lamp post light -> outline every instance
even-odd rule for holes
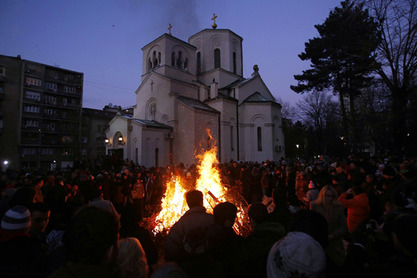
[[[4,160],[2,164],[2,171],[5,172],[7,170],[9,162],[8,160]]]
[[[118,138],[118,142],[121,146],[122,145],[125,143],[123,139],[123,137],[121,134]]]

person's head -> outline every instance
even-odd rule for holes
[[[317,200],[314,202],[317,204],[325,207],[328,206],[334,205],[337,199],[337,191],[332,186],[328,185],[325,185],[320,191]]]
[[[34,204],[29,207],[31,214],[31,233],[38,234],[40,234],[44,232],[49,222],[50,215],[51,211],[49,207],[44,203],[39,203],[39,202]]]
[[[6,211],[4,215],[1,220],[1,229],[11,231],[15,231],[19,232],[20,231],[29,232],[31,225],[31,221],[30,212],[26,207],[19,205],[17,205]]]
[[[372,174],[367,174],[365,177],[365,179],[366,183],[370,184],[374,182],[374,175]]]
[[[237,214],[237,207],[233,204],[228,202],[224,202],[219,204],[214,207],[213,212],[214,223],[220,226],[233,227]]]
[[[34,185],[32,186],[37,186],[42,187],[44,185],[44,181],[43,177],[39,176],[40,177],[37,177],[34,179],[32,184]]]
[[[109,212],[103,210],[93,206],[86,205],[77,211],[71,219],[63,238],[64,244],[66,247],[69,261],[79,263],[97,265],[105,263],[115,262],[118,248],[118,228],[119,226],[117,218]]]
[[[203,204],[203,194],[201,191],[197,190],[190,190],[192,191],[188,191],[185,196],[188,207],[191,208],[198,206],[202,206]]]
[[[363,188],[362,184],[359,183],[355,183],[355,184],[351,186],[352,191],[354,195],[358,195],[364,192],[364,188]]]
[[[120,268],[121,273],[124,278],[144,278],[148,277],[149,270],[145,252],[142,247],[138,239],[131,237],[120,239],[119,246],[118,258],[117,262]]]
[[[326,257],[322,246],[308,234],[301,232],[290,232],[288,235],[273,245],[269,253],[267,261],[267,277],[271,278],[302,277],[311,278],[322,277],[325,275],[326,267]]]
[[[35,196],[36,194],[35,190],[31,187],[25,186],[23,186],[18,188],[11,198],[9,203],[10,207],[16,206],[17,205],[21,205],[27,207],[36,202]]]
[[[341,166],[340,164],[336,166],[336,170],[337,174],[339,174],[343,173],[344,170],[342,164]]]
[[[268,214],[267,207],[263,204],[259,202],[255,203],[254,203],[249,207],[248,214],[250,221],[253,226],[257,225],[265,221],[266,221]]]

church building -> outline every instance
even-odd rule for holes
[[[205,29],[193,35],[185,42],[171,35],[171,25],[168,32],[157,38],[142,48],[143,54],[141,83],[136,91],[136,104],[134,108],[133,116],[118,114],[112,119],[106,132],[107,151],[118,155],[146,167],[164,167],[170,164],[183,163],[188,166],[197,162],[196,156],[215,145],[218,151],[218,160],[222,163],[232,160],[239,161],[253,161],[278,160],[285,155],[284,135],[282,130],[281,105],[277,102],[260,76],[258,66],[254,65],[251,77],[243,78],[243,61],[242,38],[231,30],[218,28],[214,22],[212,29]]]

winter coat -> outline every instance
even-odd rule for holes
[[[172,260],[176,261],[189,254],[188,253],[184,244],[184,240],[187,234],[199,228],[204,229],[213,224],[213,215],[207,213],[204,206],[197,206],[188,210],[172,227],[166,239],[165,246],[165,259],[168,261]]]
[[[370,207],[368,198],[366,194],[367,193],[363,193],[356,195],[351,199],[347,199],[348,195],[347,193],[343,193],[339,196],[338,200],[343,206],[347,208],[348,211],[347,216],[347,220],[348,230],[351,232],[355,231],[360,224],[369,217],[370,211]]]
[[[271,222],[265,221],[255,226],[253,232],[244,240],[243,247],[244,258],[245,266],[244,277],[266,277],[266,265],[269,252],[273,244],[285,236],[286,232],[284,226],[279,223],[275,222]]]
[[[328,225],[329,242],[325,249],[326,255],[335,263],[340,266],[344,263],[345,255],[345,250],[342,238],[343,234],[347,232],[347,224],[344,210],[345,208],[338,202],[332,206],[324,207],[313,202],[311,204],[311,210],[317,211],[325,217],[327,221]]]

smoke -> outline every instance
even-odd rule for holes
[[[135,13],[140,12],[140,14],[145,15],[145,18],[138,18],[138,22],[142,22],[142,24],[146,24],[146,28],[155,33],[161,35],[164,33],[168,33],[168,28],[169,24],[173,25],[171,31],[172,35],[182,40],[187,41],[190,36],[201,30],[200,20],[197,14],[197,1],[193,0],[150,0],[146,1],[130,0],[129,5],[130,10]],[[207,18],[207,22],[211,22],[209,18]],[[207,17],[210,16],[209,12]]]

